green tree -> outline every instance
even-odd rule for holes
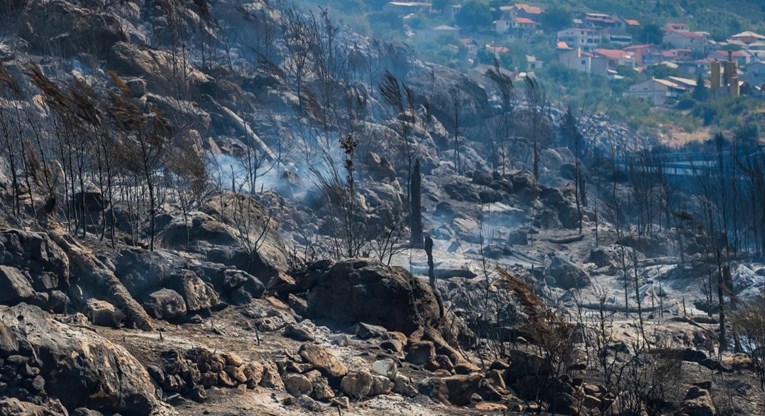
[[[544,30],[549,31],[556,31],[564,29],[571,24],[572,20],[571,12],[567,9],[561,6],[553,6],[543,12],[540,18],[540,22]]]
[[[696,85],[693,90],[692,95],[695,100],[701,102],[705,102],[708,96],[704,80],[701,74],[699,74],[696,81]]]
[[[635,41],[648,44],[660,45],[662,43],[663,37],[662,29],[656,24],[647,24],[640,30],[638,38]]]
[[[485,3],[475,0],[471,0],[464,4],[455,17],[455,21],[460,27],[473,30],[479,29],[491,25],[492,21],[492,15],[490,7]]]

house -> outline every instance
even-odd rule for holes
[[[516,17],[509,20],[498,20],[494,22],[495,30],[498,34],[506,34],[515,39],[526,40],[541,32],[539,28],[539,23],[528,18],[520,17]]]
[[[542,9],[538,7],[529,5],[524,3],[515,3],[511,8],[511,12],[513,17],[520,17],[534,19],[538,19],[542,13]]]
[[[559,52],[559,62],[569,69],[596,75],[604,76],[608,76],[608,61],[602,57],[596,56],[591,53],[583,51],[582,48],[578,48],[565,51]]]
[[[689,31],[689,27],[687,24],[683,23],[667,23],[662,28],[664,32],[683,31]]]
[[[586,50],[590,50],[599,46],[602,41],[602,34],[596,30],[584,28],[570,28],[557,32],[557,42],[564,42],[569,46],[573,48],[580,48]]]
[[[517,3],[511,6],[504,6],[500,7],[501,17],[494,24],[495,31],[499,34],[508,34],[512,37],[518,39],[528,39],[539,32],[539,25],[538,20],[542,13],[541,8],[523,3]]]
[[[661,51],[661,56],[662,60],[678,63],[679,62],[691,61],[693,58],[691,49],[669,49],[667,50]]]
[[[652,78],[652,79],[632,85],[623,95],[627,97],[646,99],[654,105],[662,105],[666,104],[673,99],[678,97],[688,89],[687,85],[680,84],[670,80]]]
[[[703,32],[679,31],[668,31],[663,37],[663,43],[667,44],[676,49],[689,49],[696,53],[701,53],[705,52],[709,44],[709,39],[707,34]]]
[[[623,22],[614,16],[598,13],[585,13],[584,21],[587,25],[598,28],[619,28],[623,27]]]
[[[625,26],[634,28],[639,27],[641,26],[640,22],[636,20],[632,19],[626,19],[624,20]]]
[[[765,60],[765,41],[757,41],[747,45],[745,50],[751,55],[751,60],[756,61]]]
[[[762,86],[765,82],[765,62],[753,62],[747,66],[744,75],[744,79],[748,84],[756,86]]]
[[[427,13],[431,11],[431,3],[425,2],[402,2],[392,1],[394,2],[389,2],[384,6],[384,10],[386,11],[395,13],[399,15],[408,15],[414,13]]]
[[[747,45],[756,42],[760,42],[765,41],[765,36],[750,31],[746,31],[731,36],[728,40],[734,41],[738,41],[743,43]]]
[[[711,65],[712,60],[705,58],[700,60],[680,62],[677,64],[678,68],[677,69],[681,74],[694,77],[700,75],[698,74],[704,75],[710,71]]]
[[[528,69],[529,71],[533,71],[542,69],[543,65],[543,61],[537,59],[536,56],[532,55],[526,55],[526,60],[528,65]]]
[[[617,28],[607,28],[602,31],[602,38],[604,43],[606,42],[621,45],[628,45],[632,43],[633,37],[626,30]]]
[[[736,51],[731,51],[731,59],[737,62],[738,66],[745,67],[752,59],[752,55],[748,52],[744,50],[740,50]],[[729,52],[725,50],[716,50],[709,54],[708,58],[712,60],[725,61],[729,60]]]
[[[635,67],[635,63],[634,56],[629,52],[621,50],[615,49],[596,49],[592,52],[594,56],[599,57],[606,59],[611,67],[623,66],[627,66],[633,68]]]
[[[658,46],[645,44],[643,45],[635,45],[624,48],[624,50],[633,54],[636,65],[641,67],[644,66],[656,64],[662,60],[661,51]]]

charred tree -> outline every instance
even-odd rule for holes
[[[421,196],[421,176],[420,163],[419,159],[416,159],[410,181],[410,228],[411,232],[410,239],[410,247],[415,248],[423,248],[423,234]]]

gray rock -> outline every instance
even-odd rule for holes
[[[313,386],[310,380],[306,376],[299,374],[289,374],[283,378],[283,382],[286,390],[290,394],[296,397],[307,394],[311,394],[313,390]]]
[[[547,274],[555,279],[557,286],[563,289],[569,290],[572,289],[580,289],[586,287],[590,284],[590,280],[588,274],[580,268],[571,262],[559,256],[554,256],[550,265],[547,270]]]
[[[344,364],[339,361],[335,355],[325,348],[314,344],[306,343],[300,347],[299,352],[300,356],[307,362],[311,364],[324,374],[331,377],[341,377],[348,374],[348,369]]]
[[[440,320],[440,311],[435,295],[429,286],[399,267],[391,267],[367,260],[347,260],[336,263],[325,272],[310,291],[308,297],[308,317],[316,319],[330,319],[338,325],[352,325],[359,322],[382,326],[389,330],[400,331],[408,335],[422,326],[431,326],[438,327]]]
[[[170,278],[169,287],[177,291],[184,299],[186,303],[186,308],[189,313],[213,309],[220,305],[220,299],[218,294],[210,285],[203,281],[193,272],[189,270],[182,270],[177,274]]]
[[[360,399],[368,396],[373,387],[375,380],[371,374],[365,370],[350,373],[343,378],[340,385],[340,388],[343,393],[355,399]]]
[[[16,268],[7,266],[0,266],[0,304],[14,305],[34,297],[35,293],[29,280]]]
[[[157,319],[175,320],[185,317],[187,312],[186,303],[183,297],[177,292],[171,289],[161,289],[150,294],[144,302],[143,305],[147,312]]]
[[[116,328],[120,328],[126,316],[121,310],[110,303],[102,300],[92,299],[88,299],[86,306],[87,314],[90,321],[95,325]]]
[[[44,388],[49,397],[56,398],[69,410],[81,407],[94,408],[110,413],[158,415],[168,414],[167,408],[156,398],[151,379],[145,369],[128,351],[93,332],[65,325],[57,321],[37,307],[22,304],[12,307],[0,306],[0,322],[12,330],[17,340],[33,350],[25,353],[40,360],[40,376],[46,380]],[[21,316],[24,323],[24,330],[16,329]]]

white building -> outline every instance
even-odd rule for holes
[[[688,86],[668,80],[652,78],[653,79],[635,84],[629,87],[628,91],[624,92],[624,97],[630,97],[646,99],[654,105],[664,105],[669,100],[677,97],[688,90]]]
[[[580,48],[586,50],[591,50],[598,47],[602,41],[602,35],[600,31],[584,28],[570,28],[557,32],[557,42],[565,42],[570,47],[575,48]]]
[[[608,61],[604,58],[596,56],[591,53],[583,51],[581,47],[575,49],[563,51],[559,53],[559,62],[570,69],[595,75],[606,76],[608,75]]]

